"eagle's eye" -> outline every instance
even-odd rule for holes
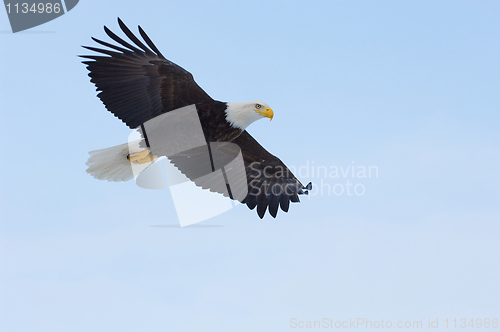
[[[262,106],[263,105],[257,104],[255,105],[256,109],[260,109]]]

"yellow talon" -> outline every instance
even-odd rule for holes
[[[128,160],[135,164],[144,164],[152,161],[158,157],[149,153],[152,152],[148,149],[146,149],[142,151],[129,154],[127,157]]]

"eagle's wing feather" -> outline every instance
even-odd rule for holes
[[[131,128],[136,128],[145,122],[163,113],[186,106],[202,102],[209,102],[214,100],[194,81],[192,74],[164,57],[143,30],[139,26],[139,31],[147,46],[142,42],[118,19],[119,24],[123,32],[136,46],[132,45],[116,35],[105,26],[104,29],[108,36],[121,46],[117,46],[92,37],[96,42],[111,49],[111,50],[83,46],[88,49],[106,55],[86,55],[80,56],[92,61],[83,61],[87,66],[91,80],[100,92],[98,96],[105,105],[107,109],[124,122]]]
[[[241,149],[246,171],[248,187],[248,196],[242,201],[251,209],[257,208],[257,212],[260,218],[264,217],[267,208],[272,216],[275,218],[279,207],[286,212],[289,210],[289,202],[299,202],[299,195],[308,193],[312,185],[308,184],[305,188],[301,183],[280,159],[270,153],[264,148],[245,130],[240,136],[233,141]]]
[[[280,206],[283,211],[288,212],[290,201],[299,202],[299,195],[308,193],[311,188],[311,183],[304,187],[281,160],[264,149],[248,132],[244,131],[239,137],[232,141],[230,145],[216,145],[211,148],[212,153],[209,159],[209,150],[203,146],[168,157],[171,163],[198,186],[224,195],[229,198],[229,192],[225,184],[225,180],[221,172],[213,172],[209,160],[214,160],[216,170],[223,165],[227,165],[238,153],[233,148],[238,147],[243,159],[246,177],[235,179],[230,183],[230,189],[236,197],[231,197],[244,203],[251,209],[257,208],[257,213],[261,219],[265,215],[266,209],[275,218]],[[238,194],[244,192],[243,196]],[[209,177],[205,176],[210,173]]]

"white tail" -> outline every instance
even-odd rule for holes
[[[122,181],[127,181],[133,178],[134,176],[131,164],[127,157],[129,153],[129,143],[124,144],[104,149],[89,151],[90,156],[86,164],[90,167],[85,171],[95,178],[101,180],[113,181],[117,182]]]

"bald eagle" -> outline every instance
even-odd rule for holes
[[[104,26],[105,33],[119,45],[106,42],[92,37],[94,41],[109,49],[82,46],[87,49],[99,53],[98,55],[81,55],[85,60],[91,81],[96,87],[99,97],[107,109],[132,129],[139,128],[148,121],[166,113],[191,105],[195,105],[206,142],[228,142],[236,144],[241,150],[248,189],[245,196],[237,199],[253,210],[256,206],[258,216],[262,219],[267,210],[275,218],[279,208],[288,213],[290,202],[299,202],[299,195],[308,193],[313,184],[304,186],[279,159],[264,149],[246,130],[249,125],[257,120],[265,118],[273,119],[273,110],[263,101],[239,102],[223,102],[212,99],[195,81],[192,74],[164,57],[139,25],[138,30],[144,42],[135,36],[118,17],[118,25],[132,43],[125,41]],[[143,146],[141,151],[131,154],[128,145],[124,145],[90,152],[87,172],[98,179],[112,181],[126,181],[133,178],[131,163],[139,163],[159,158]],[[170,162],[189,178],[193,180],[188,172],[176,158],[169,158]]]

